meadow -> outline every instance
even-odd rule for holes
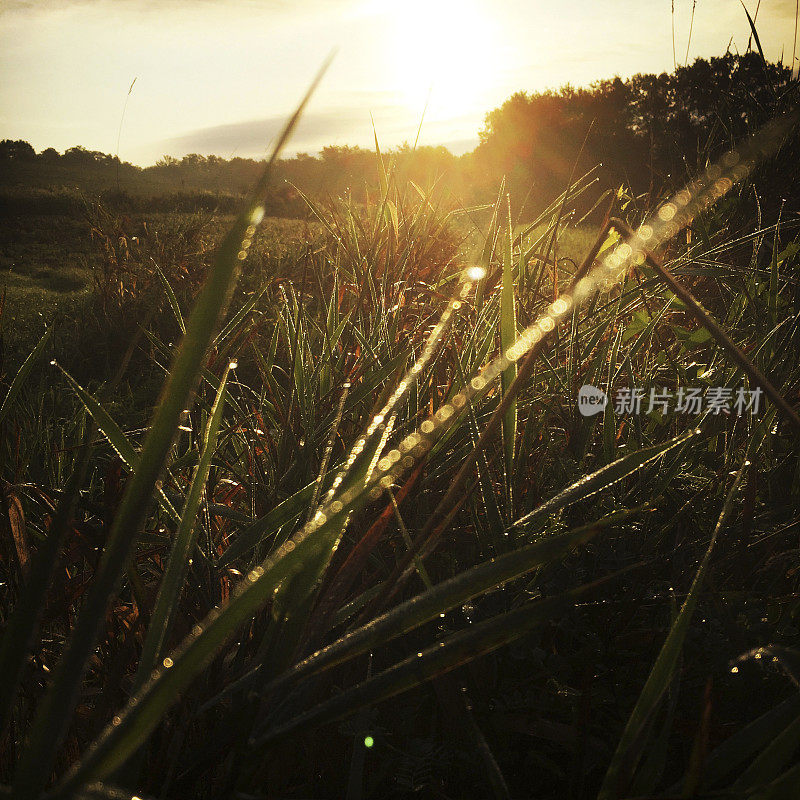
[[[305,198],[306,219],[265,218],[263,203],[274,175],[269,161],[238,213],[125,213],[92,200],[79,216],[9,215],[2,231],[4,389],[0,413],[3,506],[0,782],[7,797],[170,798],[496,797],[501,798],[793,798],[800,775],[799,531],[800,223],[765,200],[772,176],[797,162],[796,112],[704,166],[685,190],[647,198],[578,173],[524,222],[515,212],[525,202],[498,183],[494,202],[460,208],[440,184],[424,187],[405,178],[378,147],[372,157],[378,188],[362,197]],[[581,414],[578,391],[587,384],[604,390],[608,401],[598,414]],[[675,409],[679,391],[728,397],[728,405]],[[642,407],[620,410],[618,398],[640,386]],[[650,390],[668,393],[672,408],[652,404]],[[760,405],[734,406],[739,391]]]

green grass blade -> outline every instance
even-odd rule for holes
[[[795,756],[800,742],[800,715],[798,715],[787,727],[773,738],[769,744],[755,759],[733,786],[741,792],[760,787],[775,780],[787,766]]]
[[[154,265],[164,287],[169,303],[182,334],[186,334],[186,327],[177,298],[172,287],[162,269],[156,264]]]
[[[98,400],[84,389],[59,364],[59,368],[97,427],[103,434],[116,452],[131,471],[135,471],[139,458],[138,454],[120,427]],[[178,521],[179,517],[175,509],[160,487],[156,490],[158,503],[173,520]]]
[[[488,273],[492,257],[495,251],[500,225],[500,210],[505,188],[505,180],[503,179],[501,183],[497,198],[492,208],[492,214],[478,261],[478,265]],[[483,305],[484,293],[485,290],[483,281],[477,286],[475,304],[477,309],[481,309]]]
[[[209,472],[223,415],[228,374],[227,369],[221,379],[220,386],[204,435],[201,456],[194,473],[168,562],[153,611],[140,658],[134,685],[134,692],[140,688],[155,667],[167,637],[187,571],[189,558],[197,539],[196,518]]]
[[[131,470],[135,469],[139,456],[123,431],[98,400],[77,383],[68,372],[58,365],[61,372],[68,382],[70,386],[107,440],[114,450]]]
[[[783,730],[800,715],[800,695],[794,695],[785,701],[742,728],[727,739],[710,754],[704,766],[704,784],[711,787],[717,784],[752,757],[776,737],[776,732]],[[679,793],[680,784],[674,784],[667,793]]]
[[[538,567],[562,558],[574,549],[584,544],[605,528],[620,524],[635,512],[621,512],[570,532],[544,539],[506,554],[465,571],[404,602],[365,626],[352,631],[301,662],[266,686],[264,692],[273,692],[349,660],[410,631],[436,618],[439,614],[458,607],[489,590],[515,579]]]
[[[225,551],[218,562],[220,568],[226,567],[255,547],[266,538],[278,532],[284,525],[297,519],[308,510],[315,493],[317,481],[314,481],[279,504],[263,517],[253,522],[249,526],[242,530]],[[331,478],[334,473],[338,471],[338,467],[329,470],[323,483]]]
[[[728,493],[708,547],[690,588],[689,592],[656,660],[625,727],[601,787],[597,800],[611,800],[624,795],[635,768],[635,763],[630,763],[629,754],[672,679],[700,592],[705,575],[717,538],[724,527],[732,510],[737,492],[750,461],[745,461],[744,465],[740,468]]]
[[[0,406],[0,424],[8,413],[28,376],[32,368],[41,355],[49,340],[52,332],[52,328],[48,328],[38,342],[21,366],[13,380]]]
[[[273,164],[294,128],[329,63],[328,59],[296,111],[284,128],[260,179],[247,199],[245,206],[217,249],[207,278],[187,323],[186,330],[160,398],[136,470],[128,482],[84,606],[57,668],[53,683],[40,705],[30,733],[29,743],[18,765],[14,785],[19,798],[35,798],[47,783],[58,746],[66,731],[94,645],[105,618],[106,607],[115,589],[137,535],[147,516],[152,497],[181,418],[200,377],[205,357],[234,286],[241,260],[247,255],[242,242],[254,233],[264,214],[263,197],[272,177]]]
[[[241,306],[231,318],[216,337],[214,341],[218,349],[225,341],[231,337],[234,332],[250,314],[267,291],[268,286],[257,293]]]
[[[534,627],[563,614],[578,600],[608,582],[607,578],[542,601],[526,604],[522,607],[471,626],[402,661],[374,677],[337,695],[333,698],[269,731],[251,743],[254,748],[264,747],[295,731],[312,724],[319,725],[348,716],[359,709],[386,700],[519,638]]]
[[[800,763],[789,769],[782,775],[774,780],[767,786],[749,796],[751,800],[796,800],[798,785],[800,785]]]
[[[510,200],[507,199],[507,212],[506,229],[503,236],[502,271],[502,284],[500,304],[500,340],[501,352],[505,353],[515,343],[517,336],[512,249],[513,229],[511,218]],[[513,471],[517,421],[517,402],[514,398],[506,411],[502,423],[502,432],[504,449],[507,496],[508,506],[510,511],[512,501],[510,488],[513,482]],[[501,375],[502,394],[507,393],[517,374],[517,362],[512,360]]]
[[[645,448],[629,454],[582,478],[514,523],[512,528],[517,529],[528,528],[564,507],[576,502],[584,500],[624,479],[671,450],[683,445],[699,434],[691,432],[674,438],[663,444]]]
[[[293,539],[284,543],[277,552],[252,571],[236,588],[233,596],[224,608],[211,611],[205,619],[161,665],[118,716],[117,724],[108,725],[65,781],[62,788],[66,791],[86,782],[105,778],[125,762],[159,723],[164,713],[178,698],[180,694],[213,658],[219,648],[247,621],[274,596],[275,589],[321,551],[328,550],[350,512],[344,508],[315,526],[307,528]],[[353,503],[354,508],[362,508],[367,499],[365,491]]]

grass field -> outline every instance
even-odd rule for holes
[[[2,604],[0,779],[13,797],[299,797],[791,798],[799,774],[798,569],[800,310],[798,223],[751,214],[760,151],[776,148],[775,134],[744,147],[649,215],[614,198],[613,208],[641,233],[572,223],[571,210],[588,185],[579,181],[527,226],[514,224],[513,198],[470,213],[400,181],[378,156],[380,191],[367,205],[343,201],[310,209],[309,222],[260,218],[267,174],[238,217],[122,215],[95,204],[84,218],[11,216],[2,230],[4,390],[0,414],[3,511]],[[665,409],[647,402],[650,391],[728,393],[728,408]],[[579,390],[588,383],[605,391],[609,402],[591,417],[578,411]],[[639,387],[646,393],[639,414],[617,410],[619,393]],[[762,396],[759,407],[733,407],[738,391]],[[658,252],[677,283],[663,277]]]
[[[191,213],[114,215],[102,220],[93,215],[90,207],[85,215],[22,215],[5,217],[0,228],[0,291],[5,295],[5,321],[13,320],[13,335],[6,337],[7,369],[16,371],[49,324],[69,323],[95,313],[95,290],[106,256],[104,245],[108,239],[124,237],[128,244],[131,263],[144,264],[154,274],[152,259],[164,253],[156,251],[160,242],[178,237],[187,230],[197,231],[197,239],[184,248],[184,255],[200,262],[214,247],[233,218],[229,215]],[[253,270],[272,270],[309,240],[308,225],[298,220],[271,218],[265,220],[253,253]],[[166,264],[168,270],[176,264]]]

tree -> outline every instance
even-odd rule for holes
[[[172,156],[168,155],[164,155],[158,160],[154,166],[157,168],[173,168],[177,167],[180,163],[178,159]]]
[[[26,141],[5,139],[0,142],[0,160],[7,160],[30,161],[36,158],[36,154],[34,148]]]
[[[57,150],[51,147],[48,147],[39,154],[38,158],[44,162],[49,163],[56,163],[61,157]]]

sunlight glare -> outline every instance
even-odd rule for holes
[[[392,62],[390,80],[400,103],[419,113],[428,102],[427,118],[432,120],[450,118],[472,110],[493,86],[500,60],[494,43],[493,26],[489,13],[481,7],[479,0],[408,0],[404,3],[379,0],[372,6],[382,19]]]

